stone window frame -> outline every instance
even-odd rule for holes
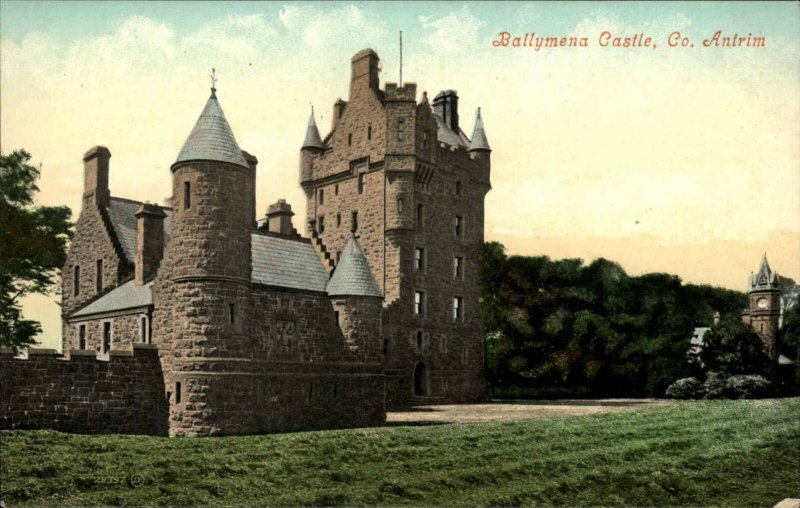
[[[339,185],[337,182],[334,186],[334,195],[337,196],[339,195]]]
[[[404,206],[403,200],[404,202],[403,198],[397,198],[396,203],[397,214],[399,215],[403,213],[403,204]]]
[[[80,264],[78,264],[73,266],[73,296],[80,296],[80,279],[81,273]]]
[[[422,352],[426,349],[425,346],[425,334],[423,330],[417,329],[412,337],[413,337],[415,347],[417,352]]]
[[[96,292],[99,293],[103,290],[103,260],[104,259],[100,258],[96,260],[95,268],[96,268],[95,274]]]
[[[440,342],[439,347],[440,353],[445,354],[449,353],[448,352],[448,339],[447,335],[441,335],[440,338]]]
[[[420,272],[425,272],[427,267],[426,251],[424,247],[415,247],[414,265],[415,271]]]
[[[341,213],[337,213],[336,216],[336,227],[340,227],[341,225]]]
[[[180,381],[175,381],[175,404],[176,406],[181,405],[183,404],[182,389],[182,382]]]
[[[348,146],[352,146],[352,133],[348,133]]]
[[[317,230],[320,234],[324,233],[325,229],[324,218],[325,218],[324,214],[317,216]]]
[[[145,313],[140,313],[137,317],[139,328],[139,339],[140,343],[145,344],[152,344],[152,335],[151,320],[149,314]]]
[[[366,186],[366,173],[365,171],[363,172],[359,172],[357,175],[357,180],[358,194],[362,196],[365,192]]]
[[[182,183],[183,183],[182,190],[183,188],[182,199],[182,210],[191,210],[191,204],[192,199],[191,198],[192,194],[191,189],[191,185],[192,183],[190,179],[184,179]]]
[[[451,316],[453,322],[463,322],[465,313],[464,310],[464,300],[462,296],[454,295],[452,301],[452,310],[453,312]]]
[[[368,125],[367,134],[367,139],[370,140],[372,139],[372,126],[370,125]]]
[[[382,352],[384,357],[388,356],[391,353],[392,345],[391,341],[391,337],[387,336],[386,335],[383,339]]]
[[[453,255],[453,279],[458,280],[465,280],[465,257],[462,255]]]
[[[76,341],[76,349],[81,350],[86,350],[88,343],[88,332],[87,323],[78,323],[75,325]],[[83,331],[83,337],[81,337],[81,331]],[[83,340],[83,344],[81,344],[81,340]]]
[[[358,225],[359,227],[358,218],[358,211],[352,211],[351,216],[351,232],[355,233],[356,232],[358,231]]]
[[[462,184],[461,180],[456,180],[455,185],[455,194],[457,195],[461,195],[462,191]]]
[[[424,227],[425,223],[424,216],[424,209],[425,211],[424,203],[417,203],[416,224],[416,225],[420,227]]]
[[[114,318],[109,318],[100,320],[99,329],[100,327],[100,354],[109,354],[112,349],[115,342],[114,339]],[[109,344],[108,351],[104,351],[105,343],[105,325],[109,323]]]
[[[454,230],[455,238],[459,239],[463,239],[465,236],[465,222],[464,217],[460,215],[455,215]]]
[[[426,296],[425,291],[421,290],[415,290],[414,297],[414,315],[420,318],[424,318],[426,314]]]
[[[397,141],[404,141],[405,135],[405,119],[403,118],[398,118],[397,121],[396,125]]]
[[[324,188],[320,188],[319,190],[318,188],[318,201],[319,205],[323,205],[324,203]]]

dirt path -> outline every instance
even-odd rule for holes
[[[493,401],[488,403],[421,406],[402,411],[392,411],[387,413],[387,424],[399,425],[408,424],[414,425],[453,423],[496,422],[530,420],[562,416],[571,416],[628,411],[668,405],[670,401],[651,399],[612,399],[576,400],[531,400]]]

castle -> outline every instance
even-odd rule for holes
[[[84,201],[62,277],[63,358],[53,352],[32,350],[27,361],[0,354],[4,372],[0,428],[43,427],[82,432],[127,432],[178,435],[208,435],[381,425],[387,408],[415,403],[476,401],[484,396],[484,354],[479,296],[485,195],[490,189],[490,151],[479,110],[471,139],[460,129],[457,92],[443,91],[430,103],[425,92],[418,102],[415,83],[379,85],[379,57],[371,48],[352,56],[349,101],[336,100],[330,132],[321,138],[312,112],[300,152],[299,180],[306,197],[305,238],[292,223],[292,207],[282,200],[270,206],[259,222],[255,206],[257,158],[240,149],[214,90],[172,167],[172,196],[168,208],[111,196],[108,188],[110,151],[97,145],[84,155]]]

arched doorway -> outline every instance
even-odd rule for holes
[[[416,396],[426,396],[428,391],[427,374],[425,365],[421,361],[415,365],[413,376],[414,394]]]

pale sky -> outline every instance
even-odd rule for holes
[[[49,205],[66,204],[79,214],[82,189],[82,153],[100,143],[111,150],[111,195],[160,202],[170,194],[169,169],[208,97],[210,68],[216,68],[218,97],[241,147],[259,158],[257,193],[259,217],[276,199],[285,198],[295,207],[297,228],[302,230],[304,197],[297,183],[298,157],[311,102],[324,137],[334,100],[347,97],[351,55],[370,46],[382,57],[382,83],[398,80],[398,31],[404,32],[404,79],[433,94],[450,87],[459,91],[462,129],[471,135],[475,109],[480,105],[492,152],[492,190],[486,198],[486,240],[501,240],[512,254],[582,257],[587,263],[600,256],[620,262],[628,273],[667,272],[679,275],[685,282],[713,284],[740,290],[765,251],[774,270],[800,281],[800,6],[796,3],[490,3],[317,3],[4,2],[0,3],[0,142],[3,154],[23,146],[42,167],[40,203]],[[491,42],[504,30],[516,36],[587,36],[590,48],[497,48]],[[60,344],[59,310],[53,299],[33,298],[25,303],[26,316],[44,321],[44,346]],[[657,48],[600,48],[597,37],[605,30],[627,37],[642,32],[652,37]],[[765,36],[766,47],[714,48],[701,44],[716,33]],[[666,40],[676,30],[696,46],[669,48]]]

